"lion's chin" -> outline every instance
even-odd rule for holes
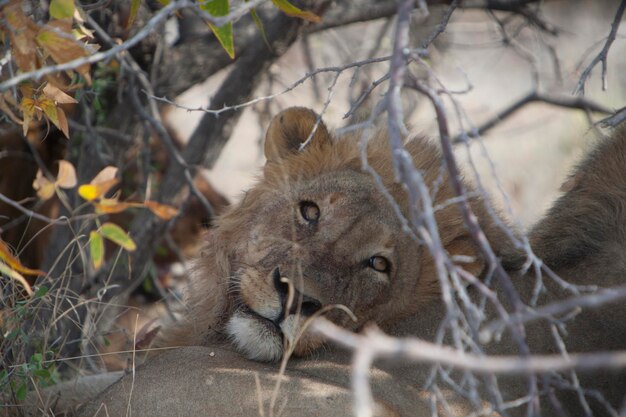
[[[313,335],[309,332],[301,332],[303,318],[290,315],[278,324],[250,310],[244,308],[234,313],[227,322],[226,330],[238,351],[251,360],[271,362],[280,360],[285,352],[285,343],[293,348],[294,356],[306,356],[323,344],[323,339],[319,336]]]
[[[282,334],[279,328],[271,321],[259,316],[245,313],[241,311],[237,311],[229,318],[226,329],[237,349],[248,358],[253,360],[270,362],[279,360],[283,354],[283,345]]]

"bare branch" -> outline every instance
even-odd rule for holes
[[[613,21],[611,25],[611,30],[604,45],[604,46],[600,52],[592,61],[583,72],[573,93],[576,94],[584,94],[584,90],[585,84],[593,69],[600,61],[602,64],[602,72],[601,76],[602,82],[602,88],[605,92],[607,88],[606,72],[607,74],[607,63],[608,53],[611,46],[616,37],[617,31],[619,27],[626,8],[626,0],[621,0],[620,4],[617,10]]]
[[[580,370],[621,369],[626,367],[626,351],[618,351],[576,354],[571,354],[566,357],[559,355],[534,355],[525,357],[515,356],[480,356],[456,350],[450,347],[435,344],[416,338],[397,338],[388,336],[375,327],[371,327],[364,329],[362,334],[353,333],[323,318],[318,318],[312,323],[311,328],[339,345],[354,351],[356,355],[368,351],[373,359],[378,358],[408,359],[415,362],[422,363],[438,364],[442,366],[449,366],[482,374],[524,375],[564,371],[573,369]]]
[[[540,319],[546,319],[553,320],[554,316],[585,308],[590,308],[602,306],[622,300],[626,298],[626,286],[605,289],[586,295],[573,297],[563,300],[545,305],[527,312],[509,317],[504,320],[500,319],[494,321],[486,325],[481,331],[480,338],[486,344],[493,334],[501,332],[506,327],[513,323],[526,323]]]
[[[382,57],[377,57],[354,62],[341,66],[333,66],[320,68],[308,73],[289,85],[281,91],[266,96],[262,96],[233,105],[225,105],[216,109],[212,102],[205,106],[193,107],[194,108],[181,105],[165,97],[156,97],[145,92],[149,98],[155,100],[163,102],[173,106],[177,108],[189,111],[200,111],[215,116],[219,116],[224,113],[232,111],[237,111],[255,104],[265,101],[272,100],[295,89],[310,79],[319,74],[326,73],[334,73],[338,75],[347,70],[382,62],[389,61],[392,56],[384,56]]]
[[[13,207],[20,211],[29,217],[46,222],[52,224],[65,224],[69,223],[69,219],[66,217],[61,217],[54,219],[28,209],[22,206],[22,205],[0,193],[0,201]],[[0,228],[0,232],[3,230]]]
[[[605,127],[616,127],[622,123],[626,120],[626,107],[620,109],[611,116],[600,121],[600,124]]]
[[[467,137],[471,138],[481,136],[490,130],[522,108],[531,103],[540,102],[564,108],[577,109],[606,114],[613,114],[612,110],[598,103],[583,97],[576,97],[552,94],[544,94],[537,91],[532,91],[499,112],[493,117],[476,128],[461,134],[454,138],[453,142],[458,143],[464,141]]]

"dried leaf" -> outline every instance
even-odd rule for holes
[[[99,270],[102,265],[104,258],[104,251],[105,251],[103,239],[101,235],[96,231],[91,231],[89,243],[90,253],[92,264],[95,270]]]
[[[112,179],[116,178],[117,172],[118,172],[118,168],[113,166],[108,166],[103,169],[94,177],[90,183],[91,184],[97,184],[109,181]]]
[[[45,97],[49,98],[57,103],[63,104],[78,103],[78,101],[55,86],[49,83],[47,83],[42,91]]]
[[[6,243],[0,240],[0,259],[6,264],[13,270],[19,273],[30,275],[45,275],[45,272],[39,270],[31,269],[22,265],[18,259],[12,254],[9,248]]]
[[[117,199],[107,199],[103,198],[98,202],[93,204],[97,213],[107,214],[118,213],[124,211],[129,208],[133,207],[142,206],[138,203],[118,202]]]
[[[61,21],[54,21],[41,28],[36,37],[36,41],[41,47],[55,62],[59,64],[71,61],[89,55],[89,52],[85,46],[76,40],[72,34],[71,22]],[[92,83],[89,72],[90,64],[84,64],[76,68],[76,71],[84,77],[88,83]]]
[[[62,188],[72,188],[77,185],[77,181],[76,172],[74,166],[69,162],[65,160],[59,160],[59,168],[55,184]]]
[[[209,26],[220,43],[232,60],[235,56],[233,34],[233,27],[232,22],[230,22],[218,27],[208,22]],[[211,0],[200,5],[201,8],[210,14],[215,17],[220,17],[228,15],[230,9],[229,0]]]
[[[11,49],[12,56],[18,68],[25,72],[35,70],[37,66],[36,44],[35,39],[39,27],[29,18],[23,13],[21,2],[15,0],[0,9],[0,21],[5,19],[7,27],[6,33],[8,34],[12,48]]]
[[[38,170],[36,177],[32,185],[36,191],[39,198],[43,201],[50,199],[55,193],[55,184],[43,175],[42,171]]]
[[[0,273],[1,273],[18,282],[23,286],[29,296],[33,294],[32,288],[24,277],[16,271],[12,269],[6,264],[4,262],[0,262]]]
[[[145,201],[143,204],[158,217],[165,220],[169,220],[179,214],[179,210],[174,207],[167,205],[158,203],[154,201]]]
[[[140,350],[149,348],[156,335],[157,335],[161,328],[160,324],[148,331],[148,329],[159,319],[153,319],[144,325],[137,333],[135,341],[135,349]]]
[[[95,184],[89,184],[81,185],[78,190],[79,195],[83,198],[88,201],[92,201],[104,195],[114,186],[120,181],[115,178],[113,179]]]
[[[313,13],[308,11],[304,11],[293,5],[286,0],[272,0],[275,6],[277,7],[286,14],[290,16],[296,17],[316,23],[321,22],[321,18]]]
[[[128,251],[132,251],[136,250],[136,244],[121,227],[115,224],[111,223],[105,223],[100,227],[99,232],[103,237],[110,240],[121,247]]]
[[[59,19],[71,18],[73,16],[75,9],[74,0],[51,0],[49,10],[50,15],[52,18]]]
[[[65,137],[69,139],[69,127],[67,119],[64,111],[59,107],[57,108],[58,126],[58,127],[63,133]]]

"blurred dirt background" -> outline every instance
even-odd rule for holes
[[[448,90],[471,90],[455,97],[475,125],[479,125],[533,89],[534,77],[538,78],[539,92],[568,94],[573,91],[581,72],[602,47],[619,1],[578,0],[574,1],[548,1],[542,6],[543,16],[559,31],[558,36],[552,37],[533,28],[520,28],[510,46],[503,43],[499,25],[483,11],[458,9],[454,14],[447,30],[431,50],[430,64]],[[503,194],[498,191],[496,177],[509,201],[513,216],[524,227],[531,226],[558,195],[560,186],[575,162],[602,136],[590,124],[586,112],[535,103],[526,106],[502,122],[469,147],[481,180],[498,206],[506,210]],[[309,106],[321,113],[328,96],[333,74],[323,74],[272,100],[258,103],[244,110],[244,115],[216,165],[207,175],[215,187],[234,202],[252,182],[264,162],[261,149],[262,136],[271,116],[283,108],[295,105]],[[281,91],[314,68],[341,65],[371,56],[377,42],[381,44],[374,56],[388,55],[392,26],[384,20],[308,35],[309,62],[303,41],[297,44],[274,66],[256,96],[264,96]],[[623,107],[626,100],[626,29],[622,26],[608,56],[608,91],[601,91],[600,65],[595,68],[585,90],[586,96],[610,108]],[[350,123],[342,117],[348,110],[360,83],[367,86],[379,72],[374,66],[353,77],[353,71],[343,73],[332,92],[332,97],[324,116],[329,127],[340,128]],[[406,118],[413,132],[436,136],[436,127],[430,103],[410,96],[405,103]],[[225,72],[177,98],[179,104],[193,108],[206,105],[205,98],[216,88]],[[202,112],[176,109],[168,113],[169,120],[183,139],[190,135]],[[443,9],[431,8],[431,16],[426,20],[417,15],[414,20],[413,45],[419,45],[419,38],[438,23]],[[472,177],[466,145],[457,145],[457,154],[466,164],[467,177]],[[452,104],[447,101],[451,126],[458,132],[459,126]],[[378,100],[388,87],[384,82],[373,94],[373,100]]]

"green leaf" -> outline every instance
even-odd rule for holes
[[[141,1],[142,0],[132,0],[131,3],[130,7],[130,11],[128,21],[126,27],[129,28],[131,27],[135,20],[138,12]]]
[[[232,21],[220,27],[218,27],[210,23],[207,23],[220,43],[232,60],[235,56],[233,34],[233,28]],[[228,15],[230,9],[229,0],[212,0],[204,2],[200,5],[201,9],[215,17],[220,17]]]
[[[41,298],[45,296],[48,292],[48,287],[41,285],[43,286],[39,286],[34,294],[34,298]]]
[[[51,17],[57,19],[71,18],[74,14],[75,10],[74,0],[52,0],[50,4],[49,11]]]
[[[20,333],[19,329],[14,329],[9,332],[9,333],[5,335],[6,340],[15,340]]]
[[[111,223],[105,223],[100,227],[99,232],[103,237],[110,240],[123,248],[128,251],[133,251],[137,248],[135,243],[122,228],[115,224]]]
[[[255,24],[261,33],[263,39],[265,44],[267,45],[268,49],[272,50],[272,48],[266,33],[262,22],[260,18],[257,13],[255,8],[252,8],[250,11],[251,16]]]
[[[95,270],[98,270],[101,266],[103,262],[104,256],[104,244],[102,236],[96,231],[91,231],[89,243],[90,253],[92,264]]]
[[[308,11],[304,11],[293,5],[286,0],[272,0],[275,6],[277,7],[286,14],[290,16],[296,17],[316,23],[320,23],[321,18],[313,13]]]
[[[26,382],[23,382],[17,390],[15,395],[17,400],[19,401],[23,401],[25,399],[27,392],[27,386]]]
[[[51,376],[50,372],[46,369],[38,369],[33,371],[33,375],[39,378],[46,380],[50,378]]]

